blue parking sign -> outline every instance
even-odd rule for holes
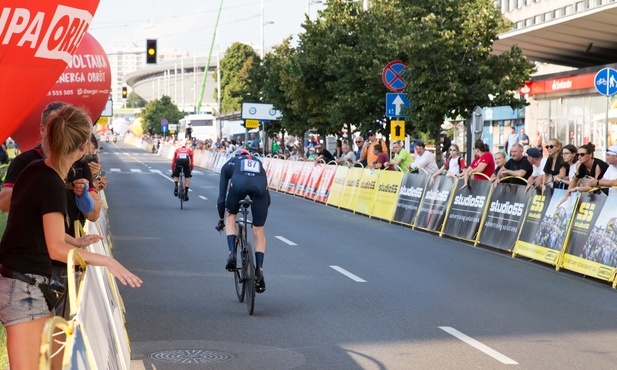
[[[606,96],[611,96],[617,93],[617,70],[610,68],[603,68],[595,74],[594,83],[596,88],[599,93]]]

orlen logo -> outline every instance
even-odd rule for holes
[[[558,81],[560,80],[554,80],[551,87],[552,87],[552,90],[571,89],[572,87],[572,80],[564,80]]]
[[[0,32],[5,33],[1,44],[8,44],[14,36],[20,37],[16,45],[22,47],[28,43],[31,50],[36,48],[35,57],[63,60],[68,64],[84,36],[92,19],[92,15],[87,11],[62,5],[58,5],[47,30],[43,28],[46,13],[39,12],[32,16],[29,10],[24,8],[4,8],[0,14]]]

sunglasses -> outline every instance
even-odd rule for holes
[[[552,149],[556,146],[552,145],[546,145],[545,148],[548,149]]]
[[[355,141],[356,144],[358,144],[362,143],[362,141]]]
[[[587,155],[589,153],[577,153],[576,155],[579,157]]]

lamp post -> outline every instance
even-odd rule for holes
[[[313,4],[321,4],[324,2],[320,0],[307,0],[307,15],[309,18],[310,20],[310,5]]]

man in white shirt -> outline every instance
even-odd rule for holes
[[[529,148],[526,152],[528,161],[532,164],[533,168],[533,172],[527,181],[527,187],[536,186],[542,186],[541,182],[543,178],[542,174],[545,172],[543,171],[547,158],[543,158],[541,149],[537,148]]]
[[[343,143],[342,146],[342,150],[343,154],[340,158],[336,159],[336,163],[340,165],[345,164],[350,165],[354,163],[356,159],[356,155],[355,154],[347,143]]]
[[[617,146],[613,145],[608,148],[606,154],[606,161],[608,162],[609,166],[603,177],[600,180],[590,179],[590,185],[595,187],[604,186],[604,187],[611,186],[617,186]],[[608,195],[613,196],[617,195],[617,189],[611,188]]]
[[[424,142],[420,140],[416,140],[415,147],[416,157],[414,161],[409,167],[412,171],[416,170],[420,168],[424,169],[429,176],[438,171],[438,168],[434,156],[431,152],[426,150]]]

